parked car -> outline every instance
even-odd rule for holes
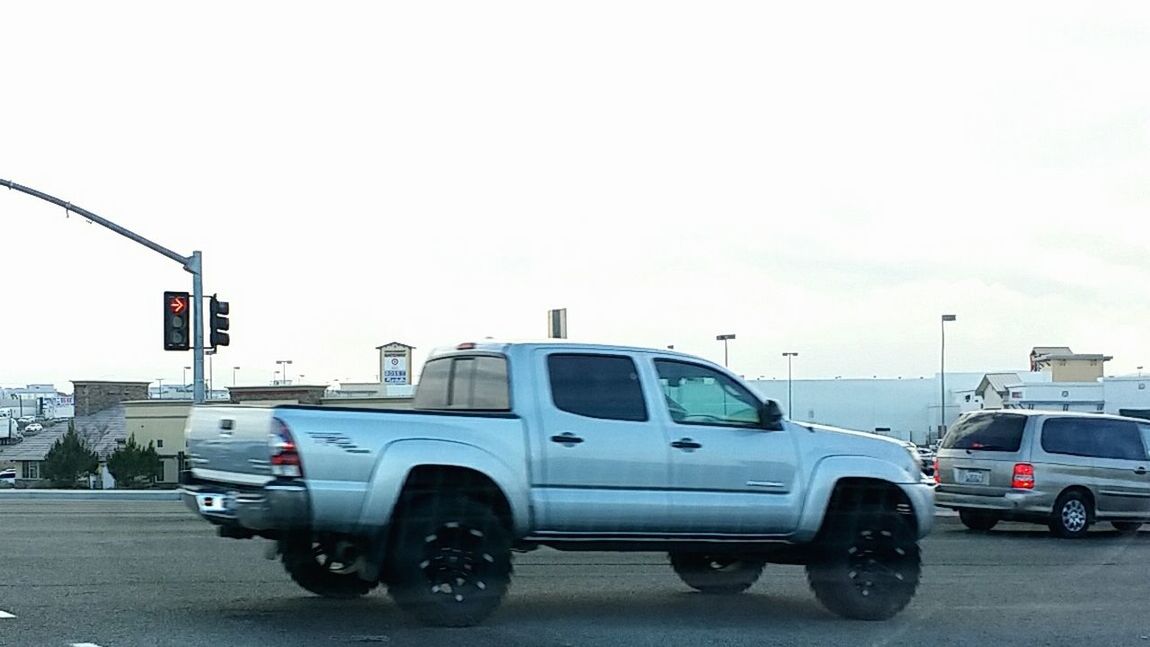
[[[39,423],[33,423],[24,427],[23,432],[25,436],[35,435],[36,434],[43,430],[43,426]]]
[[[30,424],[36,421],[34,416],[23,416],[18,418],[17,417],[17,422],[21,424]]]
[[[411,411],[299,406],[194,407],[186,426],[190,471],[181,477],[184,503],[230,538],[265,537],[276,541],[286,571],[303,589],[339,599],[363,595],[383,581],[399,606],[429,625],[464,626],[478,623],[496,609],[510,584],[511,551],[547,546],[563,550],[660,551],[668,553],[671,567],[688,586],[706,593],[737,593],[751,587],[767,563],[804,564],[815,596],[834,613],[855,619],[887,619],[912,599],[920,578],[919,538],[929,533],[934,521],[933,481],[922,476],[918,455],[893,439],[784,420],[776,402],[763,400],[723,366],[672,351],[561,343],[502,344],[491,342],[436,352],[427,360]]]
[[[5,487],[16,488],[16,471],[13,467],[9,469],[0,470],[0,487]]]
[[[916,447],[916,451],[920,459],[922,467],[923,473],[932,476],[935,471],[934,464],[936,453],[928,447]]]
[[[958,511],[962,522],[972,530],[988,531],[1001,520],[1045,523],[1056,536],[1068,538],[1083,537],[1094,522],[1107,521],[1120,532],[1134,533],[1150,516],[1150,421],[1107,415],[1055,411],[1001,410],[968,413],[961,417],[944,438],[937,456],[937,505]]]

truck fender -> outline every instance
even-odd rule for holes
[[[412,470],[419,466],[434,465],[472,469],[485,475],[499,487],[508,501],[511,512],[514,535],[521,536],[527,534],[529,526],[529,497],[526,474],[518,474],[500,458],[478,447],[459,441],[439,439],[405,439],[389,444],[383,451],[368,486],[358,525],[367,535],[375,535],[388,527],[403,486]]]
[[[865,456],[830,456],[820,460],[813,468],[795,539],[800,542],[808,542],[814,540],[823,523],[834,489],[840,480],[850,478],[862,478],[885,481],[902,489],[911,504],[919,526],[919,536],[926,534],[933,523],[933,491],[929,492],[929,501],[924,500],[922,493],[923,487],[919,481],[913,481],[906,471],[897,465],[877,458]]]

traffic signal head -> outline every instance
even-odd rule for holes
[[[230,313],[230,307],[228,302],[220,301],[213,295],[210,300],[210,344],[213,348],[221,346],[228,346],[230,343],[230,334],[227,332],[230,328],[230,322],[228,316]]]
[[[191,334],[190,322],[191,300],[188,292],[164,292],[164,350],[169,351],[185,351],[190,348]]]

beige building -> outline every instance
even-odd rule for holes
[[[1104,364],[1114,357],[1100,354],[1085,354],[1075,353],[1068,347],[1034,347],[1031,352],[1030,357],[1031,371],[1037,371],[1050,373],[1052,382],[1093,382],[1103,377],[1104,373]]]

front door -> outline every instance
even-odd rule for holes
[[[546,376],[548,383],[537,390],[543,431],[533,439],[540,444],[541,464],[534,477],[532,495],[540,515],[540,531],[607,535],[662,532],[666,529],[669,504],[669,456],[671,451],[660,424],[653,421],[635,360],[625,355],[578,353],[541,349],[534,356],[536,375]]]
[[[712,367],[679,359],[659,358],[652,361],[663,396],[659,415],[670,439],[672,492],[670,517],[671,531],[694,534],[776,535],[792,532],[797,527],[801,493],[797,485],[797,457],[793,426],[787,423],[782,431],[768,431],[760,423],[761,400],[729,375]]]

